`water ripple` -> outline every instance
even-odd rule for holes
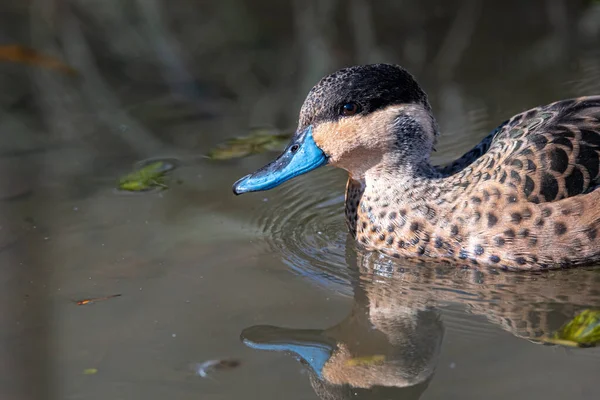
[[[329,170],[313,172],[308,180],[301,178],[287,183],[272,197],[273,201],[268,201],[257,211],[254,222],[264,234],[267,241],[282,257],[282,261],[296,273],[306,277],[319,284],[342,293],[350,293],[350,276],[346,260],[346,241],[348,233],[343,214],[344,198],[343,180],[337,183],[337,175]]]

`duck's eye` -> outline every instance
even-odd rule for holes
[[[341,115],[345,116],[349,116],[354,115],[359,112],[359,107],[356,103],[350,102],[349,103],[345,103],[342,107],[341,111]]]
[[[297,152],[300,146],[297,144],[293,144],[295,145],[292,145],[290,149],[291,153],[293,153]]]

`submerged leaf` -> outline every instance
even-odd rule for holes
[[[266,129],[255,129],[250,135],[243,137],[238,137],[230,139],[210,150],[206,155],[209,158],[215,160],[226,160],[245,157],[251,155],[269,151],[281,151],[290,139],[292,135],[287,133],[274,132]]]
[[[61,61],[51,56],[41,54],[30,48],[20,45],[5,45],[0,47],[0,60],[27,64],[42,67],[48,69],[53,69],[67,74],[76,75],[77,71],[73,68],[67,65]]]
[[[590,347],[594,346],[600,342],[600,310],[591,310],[587,309],[580,313],[562,327],[550,337],[543,339],[546,343],[557,344],[575,347]]]
[[[347,366],[370,365],[380,364],[384,362],[386,358],[385,355],[374,355],[370,356],[357,357],[346,360],[346,364]]]
[[[168,188],[165,183],[165,177],[166,173],[173,169],[174,165],[165,161],[155,161],[143,166],[139,169],[130,173],[119,180],[118,189],[126,191],[131,191],[135,192],[146,191],[154,189],[164,189]]]

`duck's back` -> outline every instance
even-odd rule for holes
[[[448,176],[448,183],[465,188],[459,198],[464,200],[453,219],[478,242],[475,247],[481,253],[477,260],[511,269],[539,269],[586,264],[600,261],[600,148],[600,95],[558,102],[536,108],[515,116],[501,125],[477,146],[458,160],[441,170]]]
[[[506,187],[513,188],[520,199],[535,203],[551,202],[589,192],[600,184],[600,96],[592,96],[558,102],[535,108],[515,116],[498,127],[479,144],[461,158],[440,170],[447,175],[457,174],[457,179],[492,180]]]

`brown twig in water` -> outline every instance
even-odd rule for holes
[[[78,305],[86,305],[91,304],[97,302],[106,300],[121,296],[121,294],[113,294],[115,295],[103,296],[105,297],[90,298],[74,301]]]

